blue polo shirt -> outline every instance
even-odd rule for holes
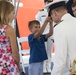
[[[45,35],[41,35],[40,37],[36,38],[34,38],[34,34],[30,34],[28,37],[28,40],[30,48],[30,56],[29,63],[43,62],[43,61],[47,59],[47,55],[45,46],[44,42],[48,40],[46,38],[45,40]]]

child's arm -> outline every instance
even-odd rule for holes
[[[46,27],[46,25],[47,25],[49,21],[48,22],[48,17],[47,17],[39,31],[34,34],[34,38],[36,38],[40,36],[40,34],[41,36],[43,32]]]
[[[46,38],[48,38],[53,35],[53,22],[51,18],[49,16],[48,20],[49,20],[50,29],[48,34],[46,34]]]
[[[13,57],[16,62],[17,65],[20,70],[20,58],[18,49],[17,44],[15,31],[11,26],[9,26],[6,31],[6,34],[7,38],[11,39],[10,40],[12,52]]]

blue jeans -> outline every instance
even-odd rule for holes
[[[29,75],[43,75],[43,62],[38,62],[40,63],[33,63],[29,64],[29,66],[28,71]]]

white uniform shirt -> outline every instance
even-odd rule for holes
[[[41,9],[43,10],[39,11],[35,17],[37,21],[38,20],[40,22],[40,26],[42,26],[44,22],[48,15],[48,13],[46,9]],[[48,33],[50,28],[49,24],[48,24],[45,29],[43,33],[43,34],[47,34]]]
[[[54,65],[51,75],[64,75],[63,73],[67,58],[67,53],[69,57],[71,62],[69,63],[72,63],[75,58],[76,60],[76,18],[72,17],[71,15],[67,13],[67,14],[64,15],[61,20],[64,20],[62,22],[57,25],[54,29],[54,40],[55,44],[54,42],[55,46],[55,52]],[[65,74],[65,75],[69,75],[70,74]]]

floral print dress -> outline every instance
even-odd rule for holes
[[[7,40],[5,33],[6,33],[6,29],[9,27],[6,25],[4,25],[4,27],[0,29],[0,75],[19,75],[18,69],[15,61],[12,56],[12,52],[10,42],[8,38]]]

